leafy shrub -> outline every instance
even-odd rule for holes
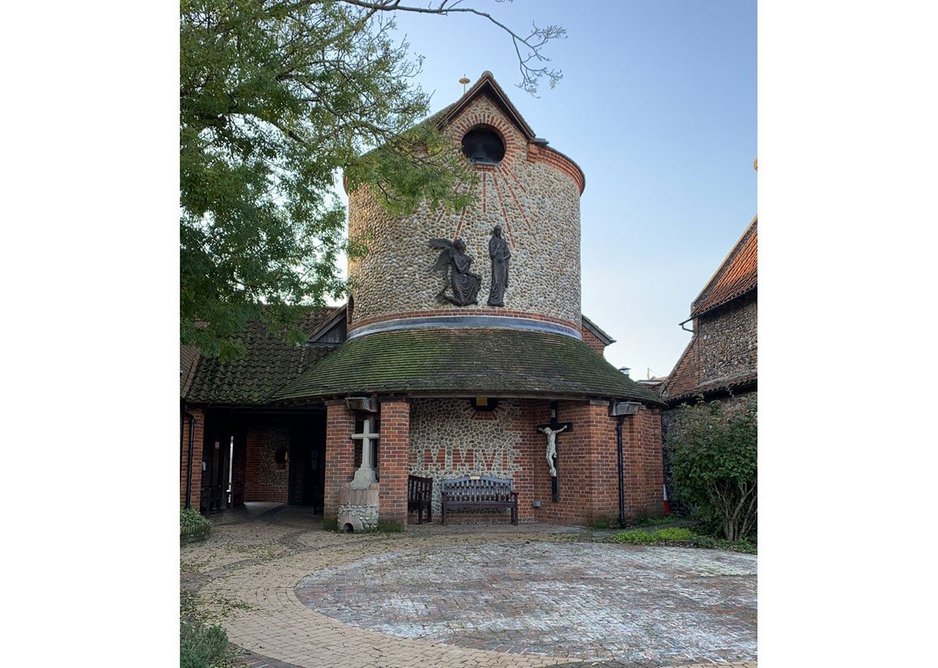
[[[713,549],[717,547],[717,539],[711,536],[701,535],[695,535],[691,541],[694,547]]]
[[[180,642],[180,668],[219,668],[228,664],[229,655],[227,635],[222,627],[218,625],[208,625],[200,620],[190,619],[183,619],[181,623]]]
[[[731,541],[736,541],[748,535],[755,528],[757,509],[757,443],[756,404],[753,400],[734,410],[718,402],[682,407],[680,411],[681,437],[673,446],[670,454],[672,483],[681,498],[697,507],[701,520],[717,527],[718,532]]]
[[[181,510],[180,523],[180,534],[182,539],[200,539],[208,536],[212,527],[211,523],[202,515],[197,511],[190,508]]]

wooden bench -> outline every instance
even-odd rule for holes
[[[457,509],[473,509],[480,508],[511,509],[511,524],[517,525],[517,492],[513,491],[513,483],[512,479],[506,479],[489,476],[466,476],[453,479],[445,479],[441,481],[442,515],[442,523],[445,524],[447,512]]]
[[[423,520],[423,512],[426,511],[428,523],[432,521],[432,494],[433,478],[408,475],[408,513],[418,511],[418,524],[422,524]]]

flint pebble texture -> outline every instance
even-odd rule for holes
[[[338,510],[339,528],[342,529],[344,522],[349,521],[348,516],[352,516],[360,521],[363,529],[371,529],[376,527],[378,523],[379,509],[377,505],[368,505],[364,506],[352,505],[340,505]]]
[[[521,435],[516,426],[520,418],[519,402],[512,400],[501,400],[497,409],[491,413],[477,414],[466,399],[427,399],[413,401],[411,405],[410,444],[410,474],[434,479],[432,506],[434,517],[439,517],[441,508],[440,480],[467,475],[487,475],[514,479],[522,467],[519,460]]]
[[[757,372],[757,343],[758,339],[757,318],[757,303],[755,298],[748,298],[733,305],[722,309],[714,315],[708,315],[698,318],[697,327],[697,334],[699,349],[699,377],[701,382],[710,382],[721,379],[729,379]]]
[[[493,102],[483,95],[467,107],[444,131],[458,146],[466,131],[480,124],[475,119],[495,119],[506,145],[506,157],[496,166],[475,166],[479,179],[474,188],[475,200],[463,213],[449,213],[424,207],[410,217],[395,218],[386,213],[367,187],[349,194],[349,239],[364,243],[368,249],[365,257],[348,263],[354,305],[351,324],[374,318],[434,311],[458,313],[466,308],[439,301],[438,296],[445,283],[442,274],[431,270],[441,252],[428,246],[430,238],[464,239],[473,262],[470,270],[482,276],[477,308],[499,315],[507,310],[554,317],[580,327],[580,188],[572,176],[556,165],[541,161],[528,161],[528,141]],[[504,308],[487,306],[492,273],[488,245],[494,225],[501,224],[512,254]]]

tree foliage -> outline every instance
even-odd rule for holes
[[[181,336],[184,343],[199,345],[206,354],[236,355],[241,347],[235,336],[249,319],[260,317],[298,340],[296,304],[322,305],[327,297],[340,297],[345,287],[337,275],[336,258],[345,248],[343,233],[345,212],[335,191],[340,170],[350,190],[364,184],[375,189],[379,200],[395,214],[409,213],[424,201],[429,207],[462,207],[468,200],[457,185],[469,178],[464,157],[429,123],[417,123],[428,113],[428,99],[415,82],[421,62],[410,57],[407,43],[393,40],[394,12],[412,10],[443,14],[456,10],[443,1],[436,8],[408,7],[399,1],[311,0],[182,0],[180,35],[180,279]],[[529,38],[536,52],[555,32]],[[556,76],[555,72],[528,68],[530,76]]]
[[[753,400],[731,409],[717,401],[691,406],[682,406],[679,410],[679,435],[675,438],[670,455],[672,483],[681,500],[696,505],[704,519],[715,521],[723,535],[730,540],[739,540],[751,532],[755,526],[757,511],[757,403]]]

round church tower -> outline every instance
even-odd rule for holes
[[[367,187],[349,194],[349,237],[364,242],[369,250],[363,258],[349,263],[351,294],[348,313],[348,338],[379,332],[411,329],[483,327],[549,332],[581,339],[580,282],[580,222],[579,199],[586,182],[582,170],[571,160],[538,139],[488,71],[461,99],[438,114],[438,126],[454,143],[460,144],[477,175],[474,203],[459,213],[423,208],[409,217],[397,218],[386,213]]]
[[[333,317],[309,340],[318,360],[273,396],[284,406],[326,405],[324,516],[349,529],[371,527],[379,520],[404,525],[415,517],[448,517],[442,491],[448,485],[494,485],[511,491],[511,520],[585,523],[594,519],[661,511],[660,400],[613,367],[601,355],[611,338],[581,314],[579,200],[586,180],[577,164],[539,140],[492,77],[487,73],[458,101],[430,119],[461,149],[477,174],[475,203],[458,214],[424,209],[408,217],[390,217],[365,187],[349,194],[349,236],[366,244],[367,254],[349,265],[351,294],[344,323]],[[616,480],[625,474],[622,456],[628,464],[629,492]]]

